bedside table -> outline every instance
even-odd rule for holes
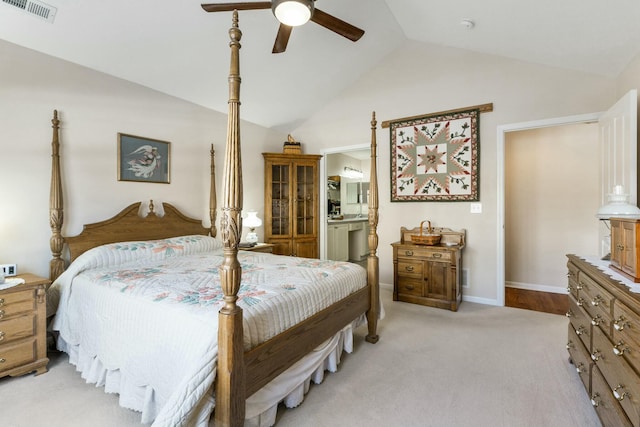
[[[272,253],[275,245],[274,244],[264,243],[258,243],[254,246],[249,248],[241,248],[241,250],[259,252],[268,253]]]
[[[22,274],[15,277],[24,279],[26,283],[0,290],[0,377],[21,375],[35,371],[37,375],[47,372],[48,357],[46,351],[46,287],[50,284],[50,280],[31,274]]]

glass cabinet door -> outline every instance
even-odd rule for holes
[[[290,178],[289,173],[290,169],[289,165],[275,164],[271,166],[271,173],[272,177],[271,184],[271,191],[272,195],[271,202],[271,235],[276,236],[286,236],[291,234],[290,225]]]
[[[315,165],[307,165],[295,164],[296,184],[295,225],[296,227],[295,232],[297,236],[311,235],[315,235],[316,195],[316,183],[315,179],[316,173],[316,169]]]

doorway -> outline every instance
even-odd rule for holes
[[[327,223],[330,215],[362,215],[366,218],[367,214],[366,195],[364,191],[369,180],[370,162],[370,144],[359,144],[350,146],[328,149],[321,152],[322,156],[320,167],[321,171],[320,216],[320,255],[321,259],[327,259],[328,236]],[[345,167],[363,172],[363,176],[361,180],[350,178],[339,178],[340,185],[336,187],[336,177],[340,176]],[[355,199],[351,201],[352,195],[346,193],[353,187],[347,184],[358,183]]]
[[[496,301],[497,305],[505,306],[505,285],[506,281],[505,272],[506,265],[505,263],[506,245],[505,226],[506,210],[505,199],[506,179],[505,156],[505,145],[508,136],[511,132],[526,131],[557,126],[572,125],[597,122],[600,115],[599,113],[565,117],[563,118],[550,119],[499,126],[497,138],[497,152],[498,162],[497,181],[498,185],[497,194],[498,203],[497,234],[497,248],[498,252],[497,257],[497,280]],[[594,215],[593,220],[597,226],[597,221]],[[547,244],[552,245],[552,240]],[[533,290],[544,290],[539,288]],[[571,179],[570,175],[567,179]]]

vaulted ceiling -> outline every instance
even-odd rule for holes
[[[489,0],[317,0],[315,7],[365,30],[364,37],[354,43],[312,22],[293,29],[286,53],[271,54],[278,23],[269,10],[240,11],[241,44],[242,118],[264,126],[288,131],[320,109],[407,40],[465,49],[615,78],[640,51],[640,2],[633,0],[606,2],[599,0],[539,0],[533,1]],[[228,30],[231,24],[231,13],[206,13],[195,0],[112,0],[106,1],[44,0],[57,11],[52,23],[27,13],[12,5],[17,0],[1,0],[0,5],[0,39],[32,49],[223,112],[227,111],[229,61]],[[460,22],[471,19],[475,25],[470,29]]]

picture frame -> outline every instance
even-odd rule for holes
[[[440,201],[479,201],[479,109],[468,109],[409,118],[389,123],[390,131],[391,151],[390,156],[391,202]]]
[[[144,137],[122,133],[118,133],[118,181],[146,182],[170,184],[170,142]]]

